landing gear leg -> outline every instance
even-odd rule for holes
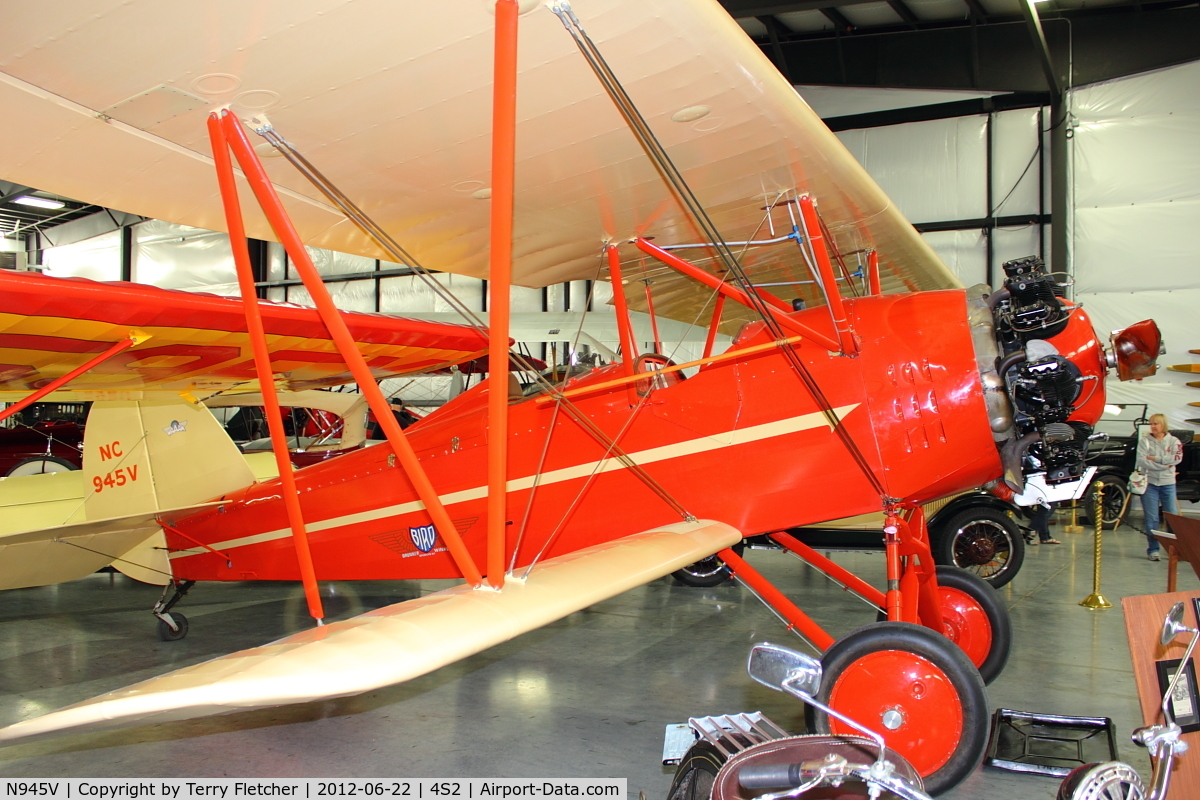
[[[188,631],[188,622],[185,616],[178,612],[170,612],[174,605],[181,600],[194,585],[195,581],[174,581],[165,588],[162,596],[151,611],[158,618],[157,631],[159,638],[163,641],[175,641],[183,639]]]

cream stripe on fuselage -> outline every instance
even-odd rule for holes
[[[830,425],[823,411],[798,416],[720,434],[693,439],[627,454],[635,463],[642,466],[664,460],[712,451]],[[616,456],[552,471],[540,475],[511,480],[507,484],[507,492],[529,489],[536,484],[542,486],[586,477],[592,474],[628,468]],[[405,514],[424,509],[424,504],[419,500],[336,517],[306,524],[308,532],[313,533]],[[291,537],[290,527],[272,531],[211,544],[215,550],[225,550]],[[487,486],[478,487],[442,495],[438,498],[447,506],[486,497]],[[203,547],[172,553],[172,559],[208,553]],[[833,409],[838,418],[843,419],[860,405],[856,403]]]

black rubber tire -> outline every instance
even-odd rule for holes
[[[972,572],[995,588],[1005,585],[1018,574],[1025,556],[1025,542],[1017,523],[1003,511],[989,507],[966,508],[955,514],[943,523],[939,523],[934,537],[933,554],[936,563],[953,566]]]
[[[944,637],[922,626],[899,622],[880,622],[864,626],[837,640],[822,656],[823,678],[818,699],[826,704],[842,676],[858,661],[883,651],[900,651],[915,655],[929,662],[944,675],[959,697],[962,715],[962,731],[948,760],[929,774],[921,774],[927,793],[936,795],[953,788],[978,767],[985,752],[989,728],[989,713],[986,689],[978,672],[963,652]],[[914,762],[912,754],[894,745],[880,719],[855,719],[858,723],[883,734],[886,742],[909,761]],[[815,733],[830,734],[829,716],[813,707],[808,707],[810,727]],[[895,707],[902,707],[906,697],[897,694]],[[930,724],[930,720],[915,719],[913,725]]]
[[[666,800],[709,800],[716,775],[727,759],[723,754],[707,741],[699,740],[689,748],[679,763]]]
[[[976,666],[985,685],[990,685],[1002,672],[1009,657],[1012,641],[1011,619],[1007,608],[994,588],[985,581],[970,572],[951,566],[939,565],[936,570],[939,585],[958,590],[972,597],[984,611],[991,626],[992,641],[989,653],[983,664]]]
[[[165,642],[169,642],[181,640],[186,637],[189,627],[187,618],[179,612],[171,611],[170,614],[172,618],[176,623],[178,627],[177,631],[173,630],[165,621],[159,619],[157,623],[157,632],[159,639]]]
[[[699,588],[710,588],[720,585],[731,578],[731,573],[716,554],[688,565],[672,573],[673,577],[680,583],[687,586]],[[739,543],[731,548],[740,556],[744,550],[745,544]]]
[[[63,458],[49,455],[41,455],[25,459],[15,465],[6,473],[5,477],[9,477],[21,475],[41,474],[49,472],[71,471],[78,470],[78,466]],[[44,469],[48,465],[55,465],[63,469]],[[41,464],[40,468],[31,470],[30,467]]]
[[[1125,507],[1126,499],[1129,495],[1128,486],[1128,479],[1112,473],[1106,473],[1097,476],[1093,483],[1097,481],[1103,483],[1102,494],[1103,524],[1108,525],[1114,525]],[[1080,501],[1080,519],[1087,524],[1092,524],[1095,500],[1095,489],[1090,484],[1083,497]]]

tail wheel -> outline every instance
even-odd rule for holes
[[[1009,656],[1012,638],[1011,621],[1007,610],[995,589],[976,575],[951,566],[937,566],[938,592],[944,627],[943,633],[963,651],[978,670],[985,684],[990,684],[1001,674]]]
[[[921,775],[928,792],[935,795],[954,787],[980,764],[986,745],[988,725],[987,693],[978,672],[962,651],[928,628],[903,622],[881,622],[861,627],[835,642],[821,659],[824,673],[819,699],[838,712],[883,735],[888,747],[902,755]],[[860,735],[855,729],[814,709],[811,721],[817,733]]]

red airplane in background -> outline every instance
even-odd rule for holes
[[[307,631],[1,729],[0,739],[207,714],[352,694],[416,676],[714,554],[833,664],[821,692],[834,708],[871,725],[886,708],[903,712],[884,737],[939,791],[958,783],[982,758],[988,713],[983,683],[997,677],[1009,655],[1008,615],[985,583],[957,570],[934,569],[921,507],[925,503],[979,485],[1026,504],[1077,496],[1087,480],[1083,453],[1104,405],[1104,378],[1112,366],[1123,380],[1152,373],[1161,342],[1151,321],[1115,335],[1109,350],[1036,257],[1007,263],[1002,290],[914,290],[952,282],[931,252],[773,70],[708,3],[667,0],[637,11],[647,30],[604,29],[617,2],[580,3],[606,32],[593,39],[563,3],[554,10],[604,89],[587,97],[615,105],[651,167],[627,185],[602,187],[584,222],[576,205],[564,211],[564,231],[514,227],[514,179],[539,153],[514,156],[517,2],[497,3],[490,185],[490,197],[489,330],[337,311],[304,247],[313,242],[415,262],[383,229],[422,236],[434,256],[447,250],[407,205],[396,220],[378,223],[350,201],[356,187],[335,186],[258,112],[215,104],[204,113],[225,223],[241,282],[243,301],[35,276],[0,275],[0,356],[5,390],[96,398],[84,443],[86,518],[9,533],[0,546],[44,549],[65,538],[86,537],[105,553],[150,560],[161,535],[170,556],[145,565],[170,574],[169,592],[155,610],[169,639],[187,633],[175,603],[199,580],[303,580],[314,618],[322,618],[317,580],[463,578],[456,588]],[[613,286],[622,360],[527,395],[510,393],[506,309],[510,272],[535,285],[595,271],[600,256]],[[727,68],[727,124],[775,114],[760,145],[737,132],[740,151],[697,163],[689,146],[661,139],[615,74],[657,26],[673,31],[672,46],[704,54],[728,44],[761,84]],[[333,385],[356,381],[389,440],[292,473],[274,391]],[[835,639],[740,557],[734,545],[763,534],[885,610],[887,620]],[[788,528],[882,509],[886,513],[887,587],[874,588],[783,532]],[[486,348],[493,376],[401,432],[375,380],[472,360]],[[249,186],[316,304],[316,310],[256,302],[245,237],[263,222],[240,208],[238,185]],[[279,476],[259,481],[198,399],[217,391],[263,391]],[[678,320],[709,314],[709,344],[698,361],[676,365],[660,353],[639,353],[629,326],[630,302]],[[312,182],[323,207],[263,166],[242,122],[259,132]],[[619,175],[624,159],[579,136],[594,163],[571,164],[583,175]],[[748,163],[788,177],[766,200],[739,182]],[[464,13],[464,47],[494,23],[484,14]],[[560,53],[521,73],[534,84],[559,70]],[[784,276],[800,304],[754,285]],[[643,301],[625,292],[634,275],[655,277]],[[26,173],[51,190],[52,169],[32,158]],[[441,268],[479,274],[476,253],[468,253]],[[128,199],[133,206],[172,219],[165,201]],[[176,216],[199,225],[214,203],[196,196],[196,212]],[[738,330],[726,352],[713,353],[716,333]],[[708,116],[695,105],[669,118],[688,123]],[[536,41],[553,14],[528,15]],[[661,76],[651,64],[634,84],[644,90]],[[354,224],[328,225],[329,208],[341,209]],[[549,121],[571,102],[526,115]],[[59,87],[83,106],[87,88]],[[784,236],[755,236],[764,225],[784,227]],[[10,576],[6,588],[44,579]],[[612,198],[629,199],[628,211],[613,212]],[[557,255],[566,234],[582,240]],[[646,201],[646,185],[670,190]]]

